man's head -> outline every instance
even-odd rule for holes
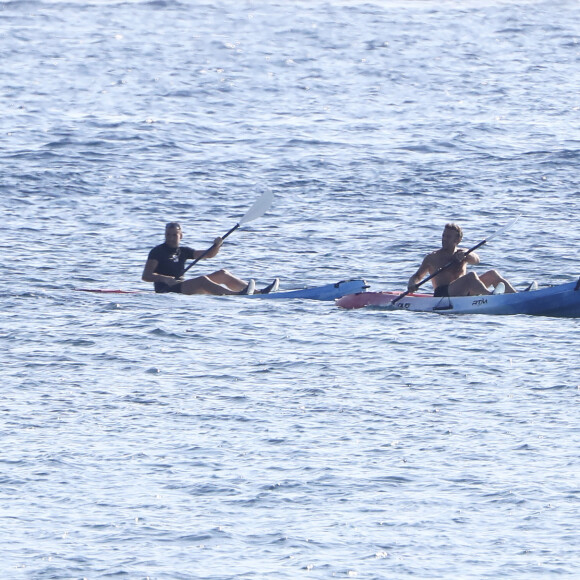
[[[183,235],[182,229],[180,224],[176,222],[171,222],[166,225],[165,232],[165,236],[166,244],[174,248],[178,248]]]
[[[462,228],[457,224],[453,223],[449,223],[445,225],[442,238],[442,243],[443,247],[455,245],[455,246],[460,243],[463,237]]]

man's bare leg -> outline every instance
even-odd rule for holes
[[[217,284],[221,284],[227,286],[231,290],[238,292],[245,289],[247,287],[248,283],[238,278],[225,269],[222,269],[207,276],[209,280]]]
[[[480,279],[487,287],[492,286],[496,286],[501,282],[505,284],[506,293],[515,293],[517,292],[513,286],[495,270],[490,270],[481,275]]]
[[[486,286],[482,281],[474,272],[469,272],[469,273],[459,278],[450,284],[448,292],[450,296],[469,296],[488,295],[492,293],[487,290]]]
[[[187,295],[201,294],[222,295],[230,295],[237,294],[238,292],[224,287],[211,280],[209,276],[201,276],[196,278],[183,281],[181,286],[182,292],[180,293]],[[244,289],[247,286],[243,286],[240,290]]]

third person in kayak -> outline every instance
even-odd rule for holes
[[[466,296],[487,295],[504,291],[508,293],[516,292],[512,285],[495,270],[490,270],[479,276],[474,272],[467,272],[467,265],[478,265],[480,261],[478,254],[472,252],[466,255],[467,249],[457,248],[463,237],[462,228],[453,222],[445,225],[442,237],[442,247],[426,256],[418,270],[409,278],[408,289],[411,293],[416,291],[421,280],[426,276],[431,275],[451,262],[453,263],[431,279],[434,290],[434,296],[438,297],[453,296]]]

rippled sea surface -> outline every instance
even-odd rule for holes
[[[150,247],[162,242],[164,222],[181,220],[187,244],[202,250],[236,223],[265,187],[276,195],[271,211],[230,236],[217,257],[190,271],[194,275],[224,267],[261,285],[279,276],[284,289],[362,277],[376,290],[402,290],[425,253],[438,247],[443,224],[459,221],[470,247],[521,213],[517,225],[480,250],[481,266],[497,268],[520,289],[535,278],[541,286],[571,281],[579,277],[580,5],[575,1],[272,1],[0,1],[0,164],[1,267],[0,385],[0,577],[10,579],[133,578],[185,579],[406,578],[551,578],[580,576],[579,320],[526,317],[444,316],[403,312],[341,311],[331,303],[156,295],[139,278]],[[142,293],[113,295],[76,292],[76,287],[136,289]]]

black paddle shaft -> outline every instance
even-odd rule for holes
[[[206,250],[197,258],[190,264],[186,267],[178,278],[180,278],[193,266],[202,259],[214,248],[215,243]],[[229,230],[226,234],[222,236],[222,240],[224,240],[237,229],[240,227],[240,223],[238,223]]]
[[[222,240],[225,239],[242,225],[263,216],[265,212],[269,209],[272,203],[273,195],[269,189],[266,189],[239,221],[236,225],[231,228],[226,234],[222,236]],[[214,247],[215,249],[215,244],[213,244],[196,259],[184,269],[178,278],[180,278],[194,265],[209,254]]]

